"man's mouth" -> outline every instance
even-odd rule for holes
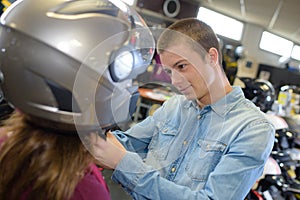
[[[190,86],[189,84],[189,86],[179,89],[181,93],[183,93],[187,91],[187,90]]]

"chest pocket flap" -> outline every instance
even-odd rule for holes
[[[172,124],[168,123],[161,123],[158,125],[158,129],[156,133],[154,134],[150,143],[149,146],[150,153],[158,159],[160,160],[164,160],[166,157],[168,153],[174,139],[178,132],[178,130]]]
[[[206,181],[210,173],[214,170],[216,166],[219,162],[222,155],[226,147],[226,144],[224,144],[218,141],[210,140],[204,140],[200,139],[197,143],[190,156],[186,167],[186,171],[188,175],[192,180],[199,181]]]

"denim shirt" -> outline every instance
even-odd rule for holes
[[[263,113],[251,102],[245,98],[240,87],[234,87],[231,92],[214,104],[205,106],[201,109],[194,101],[188,100],[182,95],[174,96],[167,101],[155,113],[125,132],[115,131],[115,135],[128,151],[124,157],[117,166],[112,176],[113,181],[121,184],[126,191],[135,199],[151,199],[158,200],[162,199],[183,200],[201,199],[242,200],[262,173],[264,165],[271,151],[274,141],[274,127],[265,117]]]

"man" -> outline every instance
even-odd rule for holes
[[[147,118],[124,133],[116,130],[113,135],[109,133],[106,141],[98,137],[94,136],[95,157],[105,166],[115,169],[111,178],[122,185],[134,199],[223,199],[243,199],[258,178],[262,175],[263,168],[272,148],[274,140],[274,128],[267,120],[262,112],[251,102],[244,97],[241,88],[231,86],[221,66],[221,56],[217,38],[212,29],[204,23],[196,19],[189,18],[177,21],[161,34],[157,46],[163,66],[170,74],[172,82],[183,95],[177,95],[166,101],[162,107],[155,112],[153,116]]]
[[[15,110],[3,124],[0,130],[0,199],[12,200],[19,199],[40,199],[63,200],[88,199],[109,200],[110,195],[101,173],[94,163],[94,159],[87,151],[82,141],[92,132],[98,131],[99,127],[105,128],[114,124],[123,122],[128,116],[126,112],[123,116],[122,110],[130,110],[130,105],[134,100],[134,88],[130,83],[124,85],[124,80],[131,83],[131,74],[137,75],[143,72],[151,61],[154,48],[154,42],[152,34],[138,13],[121,1],[96,0],[82,1],[56,0],[52,1],[30,0],[23,1],[19,0],[12,5],[1,15],[0,26],[0,85],[4,98]],[[125,59],[133,62],[124,65],[120,65]],[[118,120],[111,115],[116,113],[111,110],[118,111]],[[137,49],[132,53],[128,53],[133,46]],[[97,109],[90,109],[94,104],[98,105]],[[114,58],[115,63],[109,63]],[[109,105],[119,105],[114,107]]]

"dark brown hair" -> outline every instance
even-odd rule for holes
[[[195,18],[185,18],[187,19],[182,19],[175,22],[166,29],[159,37],[157,47],[158,53],[162,53],[165,49],[172,45],[175,45],[183,41],[179,38],[187,38],[190,40],[185,40],[185,42],[189,42],[193,47],[197,46],[201,46],[206,52],[209,52],[210,48],[217,48],[219,55],[219,64],[223,63],[222,62],[222,55],[220,49],[219,43],[216,35],[210,26],[203,22]],[[181,37],[180,35],[184,35],[186,37]]]
[[[78,183],[87,171],[93,159],[82,143],[78,135],[68,135],[58,134],[50,131],[46,131],[29,123],[31,117],[15,111],[4,123],[5,130],[0,137],[5,137],[5,135],[9,135],[5,140],[0,147],[0,195],[1,199],[18,199],[23,195],[28,192],[27,199],[46,199],[52,200],[70,199]],[[48,122],[48,125],[55,126],[54,122]]]

